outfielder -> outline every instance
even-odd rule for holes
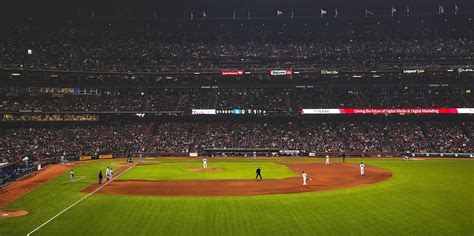
[[[307,173],[306,173],[303,171],[302,171],[303,185],[307,185],[308,176]]]
[[[203,161],[203,168],[206,169],[207,167],[207,158],[205,158],[201,161]]]
[[[330,164],[330,156],[328,155],[326,155],[326,160],[325,164],[328,165]]]
[[[257,154],[255,150],[253,153],[253,159],[255,160],[257,156]]]
[[[360,175],[363,176],[365,172],[365,164],[364,166],[363,162],[361,162],[360,167]]]

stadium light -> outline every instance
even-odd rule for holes
[[[32,49],[28,49],[27,51],[28,55],[32,55],[33,53]]]

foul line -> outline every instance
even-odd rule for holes
[[[117,178],[121,175],[126,172],[130,169],[136,165],[137,164],[134,164],[132,165],[124,171],[120,173],[114,178],[111,181],[107,182],[99,187],[97,189],[90,193],[85,196],[68,207],[54,216],[50,219],[45,222],[36,228],[32,231],[27,234],[27,236],[29,236],[47,224],[64,213],[65,212],[84,200],[85,199],[98,191]]]

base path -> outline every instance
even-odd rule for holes
[[[337,163],[326,166],[320,163],[281,163],[299,174],[304,170],[312,180],[308,181],[308,185],[302,186],[302,177],[294,177],[278,180],[208,180],[192,180],[160,181],[134,180],[117,180],[113,182],[101,189],[96,193],[107,194],[148,195],[165,196],[220,196],[243,195],[258,195],[281,194],[309,192],[346,188],[375,183],[385,180],[393,176],[389,171],[381,168],[370,166],[366,166],[364,176],[360,176],[359,168],[358,164],[346,163]],[[87,192],[92,192],[98,187],[95,183],[82,191]],[[262,168],[262,175],[265,179],[265,170]],[[253,172],[248,175],[254,176]]]

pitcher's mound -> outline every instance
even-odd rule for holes
[[[215,172],[222,171],[225,169],[219,168],[188,168],[190,169],[186,169],[186,171],[191,172]]]
[[[17,217],[22,216],[28,214],[28,211],[22,210],[18,210],[20,211],[7,211],[9,212],[0,211],[0,219],[3,219]]]

